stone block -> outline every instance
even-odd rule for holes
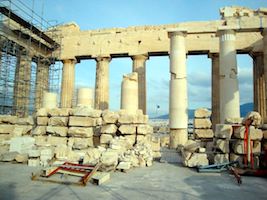
[[[24,163],[28,161],[28,154],[17,154],[15,158],[15,160],[19,163]]]
[[[49,137],[45,136],[36,136],[32,137],[35,139],[35,145],[38,146],[48,146],[51,144],[48,144],[47,139]]]
[[[131,167],[131,162],[120,162],[116,168],[116,169],[121,170],[129,170]]]
[[[69,126],[87,127],[89,127],[96,126],[97,124],[97,119],[99,118],[83,117],[78,117],[70,116],[69,119]]]
[[[50,134],[57,136],[66,137],[67,135],[68,129],[67,127],[55,126],[47,126],[46,131],[49,135]]]
[[[13,130],[10,134],[11,134],[11,137],[18,137],[23,135],[27,135],[31,134],[31,133],[33,126],[29,125],[14,125],[14,129]]]
[[[160,151],[160,141],[159,139],[156,143],[155,141],[155,140],[151,142],[151,144],[150,142],[152,151]]]
[[[32,149],[28,151],[28,154],[29,158],[36,158],[40,157],[40,150],[36,149]]]
[[[97,118],[101,117],[102,111],[100,110],[93,109],[89,107],[80,106],[82,107],[77,107],[73,109],[72,110],[70,114],[74,116],[88,117]]]
[[[136,116],[137,115],[132,114],[128,114],[128,113],[121,110],[119,113],[119,117],[118,122],[121,124],[133,124],[135,120]]]
[[[195,118],[194,121],[194,128],[198,129],[199,127],[199,129],[203,128],[206,129],[210,129],[212,125],[211,120],[207,118]]]
[[[101,185],[106,182],[110,179],[110,173],[102,172],[95,172],[97,173],[93,174],[92,179],[93,183],[99,185]]]
[[[170,138],[169,135],[164,135],[160,137],[160,146],[163,147],[168,147],[170,142]]]
[[[244,140],[236,140],[236,141],[233,146],[234,153],[239,154],[245,154],[244,149]],[[260,154],[261,152],[261,142],[259,141],[253,141],[253,142],[251,141],[253,145],[252,146],[252,153],[255,154]]]
[[[9,152],[7,152],[3,154],[2,155],[2,161],[6,162],[10,162],[15,160],[15,157],[20,153],[13,151]]]
[[[70,148],[67,147],[67,145],[58,145],[55,149],[55,157],[58,161],[59,160],[63,161],[68,160],[68,153],[70,149]]]
[[[216,149],[223,153],[227,153],[231,152],[229,150],[229,140],[223,139],[216,139],[215,141],[215,145]]]
[[[101,156],[100,161],[103,164],[101,165],[108,166],[113,166],[114,168],[115,170],[115,168],[118,164],[118,159],[119,157],[117,152],[113,150],[108,150],[104,152],[103,152]]]
[[[8,134],[12,133],[15,127],[15,125],[7,124],[0,124],[0,134]]]
[[[210,118],[211,116],[211,111],[205,108],[198,108],[200,109],[196,109],[194,112],[194,117],[197,118]]]
[[[149,134],[153,134],[153,127],[152,126],[147,124],[146,125],[144,124],[140,124],[142,125],[138,125],[137,128],[137,134],[141,134],[144,135]]]
[[[38,126],[34,128],[32,132],[32,135],[46,135],[46,126]]]
[[[188,151],[193,153],[194,152],[200,147],[200,142],[192,140],[188,140],[184,146],[184,150]]]
[[[68,117],[71,110],[70,108],[55,108],[51,109],[47,109],[48,116],[51,117],[58,117],[56,116],[63,117]]]
[[[53,136],[49,135],[51,136],[46,137],[47,141],[48,144],[52,146],[65,145],[67,145],[67,138],[65,137],[61,137]]]
[[[40,159],[38,158],[36,159],[29,159],[28,162],[28,166],[32,167],[36,167],[40,166]]]
[[[68,136],[75,137],[84,137],[86,138],[93,137],[94,131],[93,133],[93,128],[91,127],[70,127],[68,130]]]
[[[136,126],[134,125],[121,125],[119,128],[120,135],[121,134],[123,135],[128,134],[136,134]]]
[[[17,123],[15,124],[22,125],[34,125],[34,121],[32,116],[27,116],[29,117],[21,118],[17,118]]]
[[[263,137],[263,131],[261,129],[257,129],[253,126],[250,126],[249,129],[249,133],[251,140],[261,140]],[[245,131],[245,126],[241,126],[239,127],[234,129],[234,135],[235,137],[240,139],[244,139]]]
[[[214,137],[214,133],[212,129],[194,129],[194,135],[196,139],[208,138],[212,138]]]
[[[206,148],[200,147],[198,150],[199,153],[205,153],[206,152]]]
[[[53,159],[54,155],[54,152],[52,148],[44,148],[46,149],[41,149],[40,154],[40,162],[41,166],[45,167],[49,165],[49,162]]]
[[[255,111],[252,111],[248,113],[247,114],[243,120],[242,119],[242,124],[245,125],[245,121],[249,119],[252,120],[252,125],[256,127],[262,126],[261,125],[262,119],[260,114],[259,113]]]
[[[203,153],[193,153],[190,158],[189,160],[185,160],[184,163],[186,166],[191,167],[204,166],[209,164],[209,162],[207,158],[207,154]]]
[[[137,112],[135,113],[130,113],[125,110],[120,110],[119,113],[119,117],[118,122],[121,124],[147,124],[148,122],[148,115],[143,115],[143,114],[142,110],[137,110]]]
[[[233,130],[232,125],[226,124],[216,124],[216,126],[215,137],[225,139],[230,139],[233,133]]]
[[[216,154],[214,157],[214,164],[220,164],[229,162],[229,154]]]
[[[149,119],[148,115],[139,114],[138,113],[134,119],[134,123],[137,124],[147,124]]]
[[[106,111],[103,111],[102,115],[103,121],[103,123],[108,124],[114,124],[118,122],[119,116],[118,112],[113,112],[108,110],[104,110]]]
[[[99,161],[101,155],[101,151],[97,148],[89,148],[86,152],[85,156],[84,157],[84,164],[96,165]]]
[[[0,145],[4,145],[7,141],[11,139],[11,135],[9,134],[0,134]]]
[[[37,125],[40,126],[47,126],[48,124],[48,119],[50,118],[46,117],[37,117]]]
[[[108,134],[115,135],[118,129],[118,127],[114,124],[110,124],[106,125],[103,125],[101,128],[101,133],[104,134]]]
[[[72,137],[74,138],[69,138],[68,141],[68,146],[78,150],[87,149],[88,147],[92,147],[94,146],[93,144],[93,140],[92,136],[91,138],[84,138]]]
[[[48,124],[50,126],[68,126],[68,117],[51,117],[50,119],[49,117]]]
[[[17,122],[17,116],[7,115],[0,115],[0,124],[4,123],[5,124],[16,124]]]
[[[38,109],[36,113],[36,117],[47,117],[48,115],[47,109],[45,108],[42,108]]]
[[[100,144],[109,144],[113,138],[113,136],[109,134],[101,134],[100,139]]]
[[[243,118],[226,118],[225,120],[225,124],[242,124],[242,122]]]
[[[133,146],[135,144],[136,140],[136,135],[124,135],[124,137],[127,142],[130,146]]]
[[[21,154],[26,153],[28,153],[29,150],[33,149],[35,143],[35,139],[31,137],[27,136],[23,137],[17,137],[11,138],[10,143],[10,150],[8,151],[13,152],[17,152]]]

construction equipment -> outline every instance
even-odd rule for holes
[[[59,166],[46,169],[42,170],[40,173],[32,174],[31,178],[32,180],[43,181],[65,184],[74,184],[79,185],[86,186],[87,183],[98,169],[99,169],[100,165],[101,164],[98,164],[94,166],[81,164],[77,164],[68,162],[65,162],[65,163]],[[65,175],[69,175],[81,177],[79,181],[77,182],[64,181],[56,179],[48,179],[52,176],[56,174],[56,173],[60,173]]]
[[[242,184],[242,180],[241,177],[233,166],[236,166],[238,163],[238,161],[231,161],[233,162],[228,162],[220,164],[216,164],[203,166],[200,166],[197,168],[198,172],[203,173],[216,173],[225,171],[229,170],[235,177],[237,181],[238,185]]]

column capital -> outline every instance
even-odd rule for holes
[[[185,29],[180,28],[177,28],[173,29],[169,29],[167,30],[168,34],[168,37],[171,38],[173,36],[177,36],[178,35],[186,37],[187,33],[187,30]]]
[[[72,59],[66,59],[62,60],[62,63],[65,64],[76,64],[77,60],[74,58]]]
[[[149,58],[148,54],[140,54],[138,55],[131,55],[131,59],[134,60],[141,60],[145,61],[149,59]]]
[[[111,61],[111,57],[105,56],[107,57],[99,57],[101,56],[97,57],[94,59],[98,62],[102,62],[100,61],[106,62],[110,62]]]
[[[51,61],[47,58],[40,58],[39,56],[37,63],[38,64],[39,63],[45,65],[50,65],[51,63]]]
[[[235,27],[231,27],[221,26],[222,27],[218,27],[217,31],[216,36],[221,37],[225,36],[223,35],[228,35],[228,37],[225,37],[225,40],[230,40],[234,38],[232,37],[236,35]]]
[[[208,58],[212,58],[210,59],[215,58],[219,58],[219,53],[210,53],[212,52],[208,53]]]
[[[250,51],[249,53],[250,57],[255,58],[253,57],[263,56],[263,52],[256,52]]]

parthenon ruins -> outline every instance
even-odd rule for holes
[[[221,20],[194,22],[155,26],[147,26],[81,31],[77,24],[71,23],[55,27],[45,32],[40,33],[32,31],[34,35],[30,49],[25,48],[27,37],[22,37],[18,40],[18,29],[22,22],[18,21],[16,17],[12,18],[15,14],[3,7],[0,12],[8,19],[2,22],[3,27],[1,39],[2,49],[10,47],[3,46],[7,43],[5,37],[15,43],[21,44],[18,57],[14,83],[14,96],[13,105],[10,109],[13,113],[27,116],[29,108],[30,66],[32,61],[37,62],[35,97],[35,110],[41,107],[44,91],[49,92],[49,75],[48,71],[51,61],[60,60],[63,64],[60,103],[61,108],[71,108],[74,91],[75,64],[85,59],[96,59],[95,109],[105,110],[109,108],[109,61],[121,57],[132,57],[132,70],[138,74],[138,108],[146,112],[146,60],[153,56],[170,56],[170,92],[169,105],[171,135],[176,142],[172,145],[184,144],[187,139],[187,126],[188,122],[187,111],[187,99],[186,66],[185,61],[187,55],[207,55],[212,61],[212,123],[223,123],[226,118],[240,118],[238,78],[236,54],[248,54],[253,58],[254,72],[254,107],[261,115],[265,123],[266,115],[265,79],[264,67],[267,63],[265,45],[267,41],[265,37],[267,24],[267,11],[263,8],[256,11],[244,8],[226,7],[220,10]],[[33,39],[40,34],[42,35],[39,41]],[[54,38],[56,32],[60,37]]]
[[[26,163],[30,166],[54,167],[59,164],[65,165],[72,161],[76,165],[90,164],[94,166],[92,173],[98,170],[102,172],[125,171],[135,167],[150,167],[154,161],[167,162],[163,155],[167,151],[175,162],[181,158],[183,166],[196,167],[201,171],[201,166],[226,164],[230,166],[238,163],[239,167],[257,169],[267,166],[266,156],[267,150],[267,8],[252,9],[238,6],[224,7],[220,9],[220,19],[211,21],[198,21],[152,26],[134,26],[126,28],[111,28],[95,30],[83,30],[74,22],[53,25],[38,16],[36,21],[32,15],[31,21],[15,12],[21,6],[13,7],[0,2],[0,153],[0,162],[14,161]],[[169,57],[169,118],[165,127],[157,127],[148,116],[147,83],[146,61],[155,56]],[[199,108],[194,111],[193,130],[189,130],[187,56],[204,55],[211,60],[211,108]],[[237,54],[248,54],[253,60],[253,92],[254,109],[245,116],[240,115],[240,93],[237,60]],[[132,72],[121,76],[121,87],[115,89],[120,91],[120,109],[114,111],[110,109],[110,62],[118,58],[131,58]],[[95,88],[84,87],[79,89],[75,84],[76,65],[84,60],[94,60],[96,72],[95,77]],[[203,70],[197,67],[193,70]],[[32,180],[37,177],[33,175]]]

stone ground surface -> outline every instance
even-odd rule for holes
[[[153,166],[148,168],[139,168],[131,170],[127,174],[119,172],[111,174],[111,179],[107,182],[100,186],[93,185],[90,183],[85,187],[70,185],[65,185],[50,183],[45,183],[37,181],[31,181],[30,176],[31,172],[37,171],[37,168],[29,167],[25,165],[6,163],[0,163],[0,200],[35,200],[70,199],[74,200],[103,199],[107,200],[144,199],[148,200],[151,199],[177,199],[186,200],[203,199],[207,200],[212,199],[236,199],[267,199],[267,179],[255,177],[243,177],[243,184],[239,187],[233,177],[227,173],[217,174],[199,174],[194,170],[173,164],[155,162]]]

